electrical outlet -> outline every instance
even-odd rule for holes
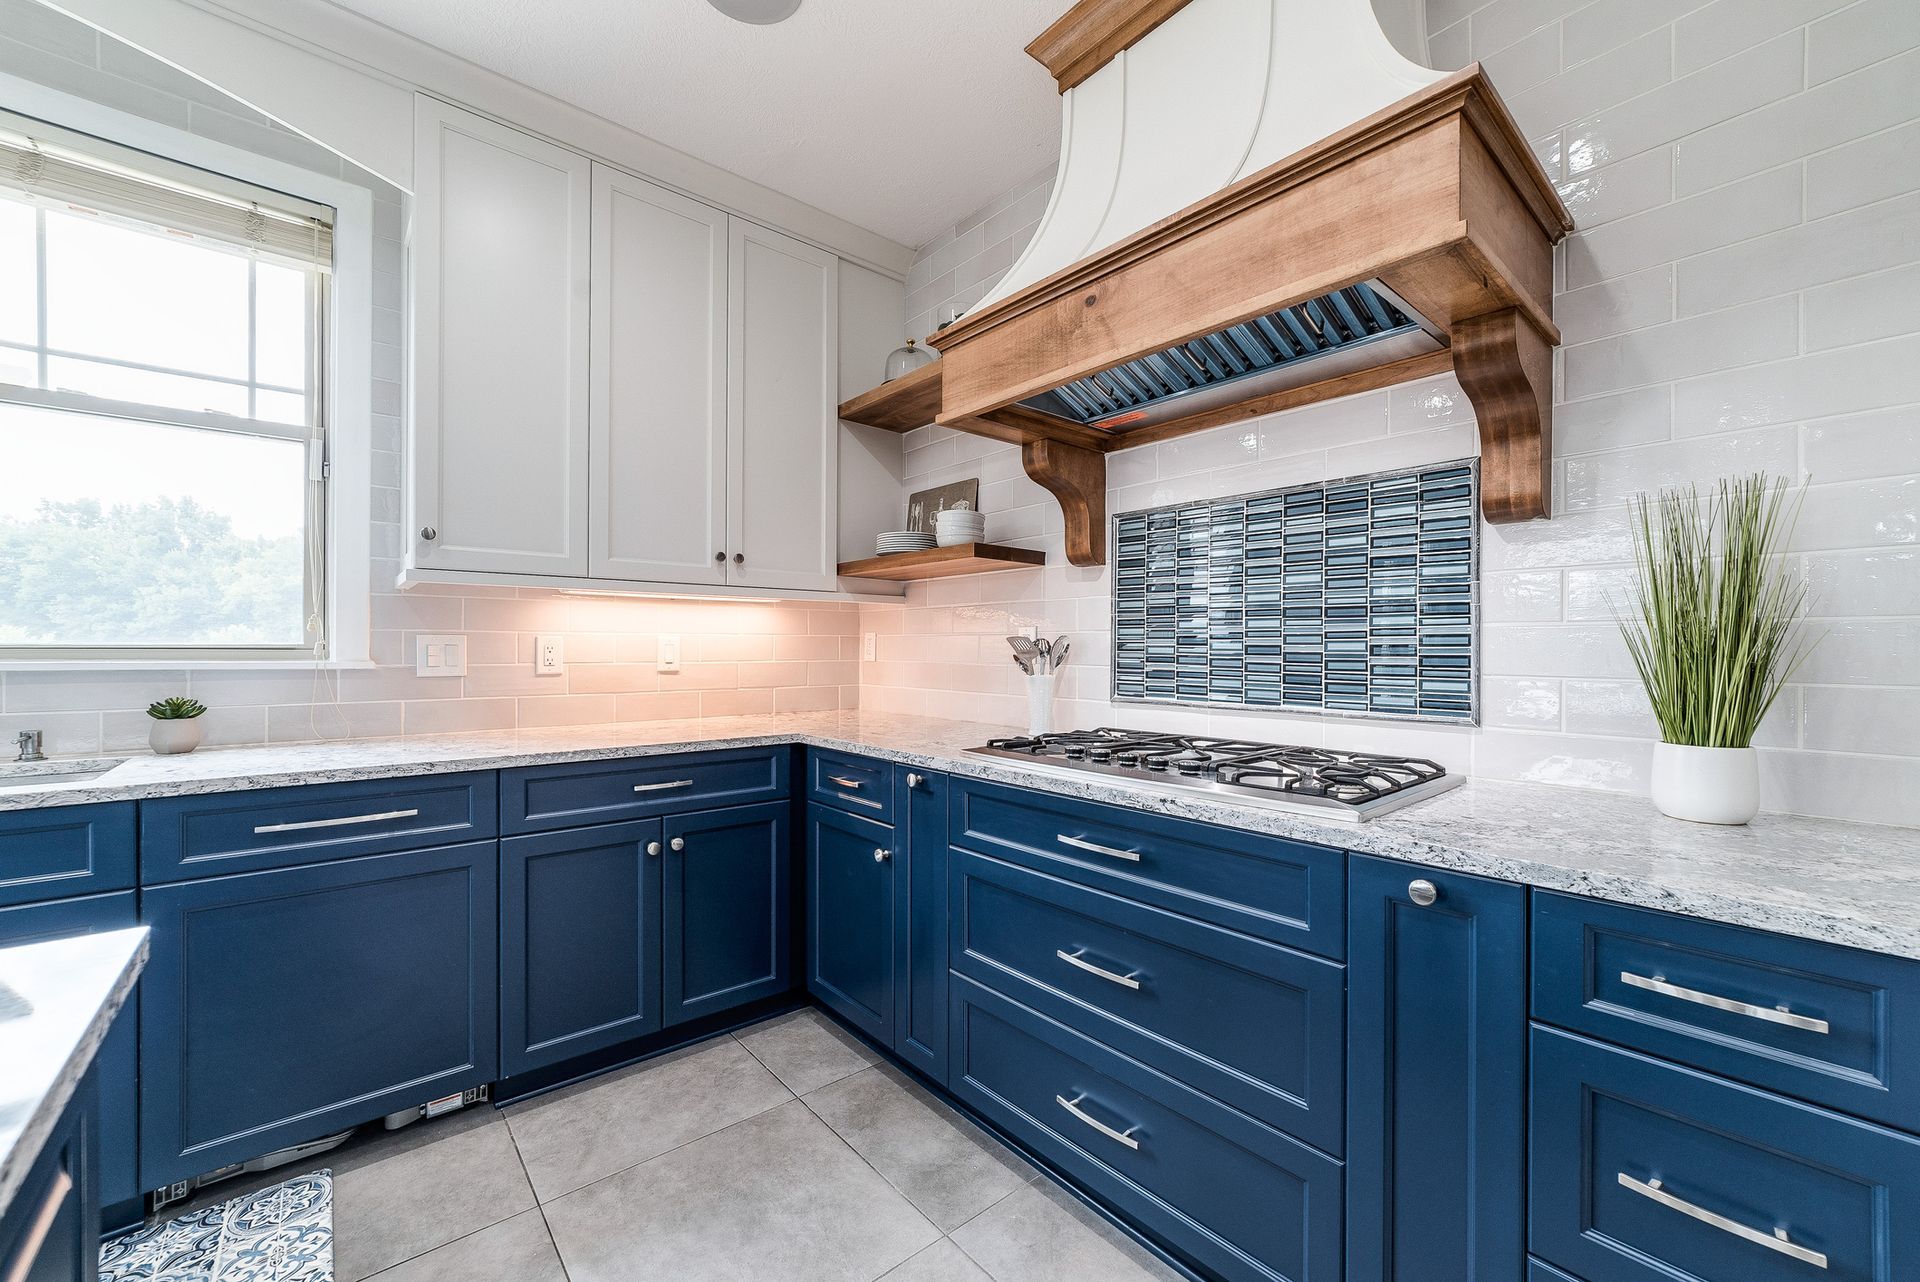
[[[416,636],[416,675],[432,677],[463,677],[467,670],[467,649],[464,636],[457,635],[421,634]]]
[[[681,656],[681,637],[676,634],[664,634],[658,637],[656,669],[657,673],[676,673],[680,672]]]
[[[877,633],[868,632],[863,634],[862,653],[862,660],[871,662],[876,660],[877,654]]]
[[[534,663],[536,676],[555,676],[565,674],[565,660],[564,637],[557,635],[538,635],[535,641],[535,656]]]

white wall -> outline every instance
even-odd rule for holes
[[[405,284],[402,193],[215,89],[31,0],[0,0],[0,73],[367,187],[374,193],[375,233],[371,567],[371,651],[375,667],[348,671],[86,671],[0,670],[0,739],[22,729],[43,729],[52,753],[124,752],[145,748],[147,703],[167,695],[190,695],[208,703],[207,742],[224,745],[816,709],[858,706],[856,607],[844,604],[688,603],[571,597],[539,589],[423,587],[402,593],[392,588],[400,568]],[[899,283],[850,264],[842,269],[881,318],[848,328],[846,378],[870,366],[876,380],[901,309]],[[413,672],[414,636],[420,632],[467,634],[470,668],[466,678],[419,678]],[[868,490],[896,483],[898,437],[850,443],[842,453]],[[532,674],[533,636],[550,631],[567,636],[568,673],[539,679]],[[657,640],[662,633],[682,636],[683,670],[670,676],[653,671]]]
[[[1566,198],[1581,229],[1558,252],[1556,314],[1567,340],[1557,362],[1555,519],[1483,529],[1481,729],[1109,705],[1109,575],[1065,566],[1057,506],[1021,474],[1015,450],[929,427],[908,437],[907,489],[979,475],[991,537],[1049,551],[1049,568],[913,585],[904,606],[863,606],[862,628],[881,632],[879,660],[862,668],[863,707],[1017,721],[1025,715],[1001,636],[1026,622],[1075,638],[1062,712],[1069,724],[1164,724],[1423,753],[1471,774],[1645,792],[1653,724],[1608,609],[1627,579],[1627,501],[1639,491],[1759,469],[1812,482],[1794,546],[1826,635],[1760,736],[1768,809],[1915,825],[1920,818],[1920,258],[1920,7],[1911,0],[1716,0],[1427,0],[1433,65],[1483,61]],[[1111,512],[1474,454],[1471,408],[1450,377],[1316,406],[1109,457]],[[971,302],[1025,242],[1019,210],[1046,198],[1029,179],[922,251],[909,278],[908,314],[923,331],[943,301]]]

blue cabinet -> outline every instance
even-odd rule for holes
[[[893,789],[896,804],[904,808],[893,866],[894,914],[894,1050],[905,1062],[942,1084],[947,1079],[949,903],[949,850],[947,842],[949,779],[945,774],[895,767]]]
[[[158,886],[143,892],[142,919],[152,930],[152,959],[140,985],[141,1061],[141,1181],[149,1189],[308,1140],[494,1080],[498,1061],[497,842],[486,841]]]
[[[503,839],[500,845],[501,940],[500,1069],[506,1078],[659,1030],[663,1025],[660,995],[660,956],[663,850],[662,821],[654,819]]]
[[[91,1073],[79,1084],[0,1222],[0,1278],[12,1282],[93,1282],[97,1274],[100,1206],[95,1169],[95,1088]]]
[[[499,775],[501,832],[509,834],[559,830],[684,812],[761,803],[787,797],[792,753],[786,746],[563,763],[503,770]]]
[[[1205,1092],[1148,1067],[965,977],[955,977],[952,991],[951,1088],[961,1099],[1029,1146],[1097,1197],[1224,1282],[1338,1282],[1340,1278],[1341,1164],[1321,1152],[1220,1103]],[[1490,1282],[1514,1275],[1475,1275],[1474,1282]]]
[[[891,826],[812,802],[807,808],[808,988],[816,998],[876,1041],[890,1046],[894,1039],[895,1004],[893,955],[895,902],[892,873],[896,833]]]
[[[1534,1031],[1530,1178],[1533,1254],[1590,1282],[1805,1282],[1816,1277],[1865,1282],[1903,1282],[1920,1276],[1920,1140],[1831,1111],[1542,1026]]]
[[[1347,1176],[1347,1277],[1352,1282],[1476,1282],[1520,1277],[1525,1273],[1526,999],[1527,892],[1525,887],[1357,855],[1350,858]]]
[[[135,806],[131,803],[108,803],[0,812],[0,907],[126,889],[135,885]]]
[[[668,1026],[786,992],[791,984],[791,833],[788,804],[778,802],[668,817],[663,825],[666,839],[661,937],[664,949],[662,1010]]]

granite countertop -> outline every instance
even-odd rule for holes
[[[148,930],[140,927],[0,948],[0,1216],[5,1214],[94,1058],[114,1018],[126,1001],[148,956]]]
[[[1016,761],[971,756],[964,750],[1011,731],[1003,726],[891,714],[849,711],[512,731],[206,751],[177,757],[136,757],[91,782],[0,789],[0,810],[662,753],[694,749],[796,743],[867,753],[937,770],[1345,848],[1349,850],[1920,959],[1920,830],[1766,814],[1744,828],[1697,825],[1664,818],[1642,797],[1548,785],[1474,781],[1429,800],[1362,824],[1320,819],[1250,803],[1164,791],[1083,774],[1050,773]]]

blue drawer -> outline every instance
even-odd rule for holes
[[[496,832],[495,777],[491,771],[301,786],[163,799],[140,803],[142,884],[153,884],[276,868],[491,838]]]
[[[808,799],[885,823],[894,823],[892,790],[893,770],[891,763],[856,755],[812,748],[807,754]]]
[[[1341,965],[979,854],[955,850],[951,866],[951,964],[958,971],[1122,1052],[1337,1156],[1344,1146],[1345,971]]]
[[[1920,1133],[1920,963],[1725,925],[1563,895],[1542,893],[1534,896],[1532,1009],[1534,1018]]]
[[[500,772],[501,832],[519,834],[652,817],[671,813],[757,803],[784,798],[789,791],[790,750],[784,747],[722,751],[681,756],[654,756],[509,769]]]
[[[1920,1142],[1892,1130],[1537,1025],[1534,1029],[1530,1164],[1531,1253],[1592,1282],[1811,1282],[1909,1282],[1920,1275]]]
[[[1276,942],[1340,959],[1345,953],[1345,854],[1337,850],[1025,790],[955,778],[950,814],[951,843]]]
[[[957,975],[952,986],[952,1087],[958,1096],[1164,1244],[1227,1282],[1340,1282],[1342,1173],[1338,1162],[1019,1004]]]
[[[135,836],[133,803],[106,803],[0,812],[0,906],[131,888],[135,880]]]

